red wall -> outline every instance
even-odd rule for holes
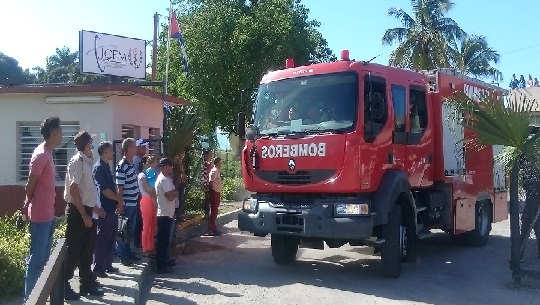
[[[0,188],[0,216],[8,215],[12,214],[22,207],[25,197],[25,193],[24,186],[20,185],[2,185]],[[63,198],[64,187],[56,187],[56,200],[55,205],[56,215],[59,216],[64,215],[66,203]]]

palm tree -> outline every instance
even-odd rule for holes
[[[499,63],[500,56],[498,52],[489,47],[486,37],[479,35],[474,35],[472,36],[463,36],[458,45],[457,41],[451,42],[449,52],[450,61],[457,71],[465,75],[470,75],[476,77],[482,77],[491,78],[496,81],[502,80],[502,73],[492,65]]]
[[[495,96],[486,94],[480,94],[478,103],[463,93],[458,93],[450,99],[456,107],[455,115],[449,117],[452,123],[460,124],[474,132],[475,136],[465,140],[469,149],[480,149],[489,145],[503,145],[504,149],[496,158],[496,162],[502,162],[510,173],[510,213],[511,249],[510,269],[514,271],[513,276],[516,284],[520,284],[520,275],[516,275],[516,271],[520,269],[524,240],[528,237],[532,224],[527,227],[522,227],[520,232],[518,181],[519,170],[518,165],[518,160],[522,155],[528,162],[529,166],[534,166],[540,172],[539,161],[537,154],[540,148],[540,132],[533,133],[533,127],[529,125],[533,112],[537,107],[536,101],[527,99],[523,94],[519,99],[515,96],[510,98],[506,106]],[[468,114],[463,117],[462,113]]]
[[[460,38],[466,34],[454,20],[444,15],[455,5],[449,0],[411,0],[413,11],[412,16],[403,10],[398,8],[390,8],[388,14],[397,19],[402,23],[402,27],[387,29],[382,39],[383,45],[390,45],[396,42],[400,42],[398,46],[391,54],[389,64],[393,66],[404,68],[425,70],[441,67],[448,67],[449,62],[447,56],[450,42]]]
[[[172,159],[175,163],[174,180],[176,186],[180,175],[180,170],[183,164],[184,155],[187,147],[189,147],[193,139],[199,121],[198,117],[194,112],[192,107],[186,106],[172,106],[168,111],[166,117],[167,129],[164,135],[164,148],[166,155]]]

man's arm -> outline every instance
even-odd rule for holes
[[[86,227],[92,227],[92,221],[91,217],[87,214],[82,202],[82,198],[80,194],[79,185],[81,181],[82,177],[82,170],[83,170],[81,161],[75,162],[68,165],[68,171],[67,175],[69,175],[68,180],[69,178],[69,191],[72,198],[73,203],[81,215]]]
[[[178,198],[179,193],[177,189],[175,189],[174,184],[169,180],[164,180],[161,186],[163,189],[165,197],[170,201],[174,200],[177,196]]]
[[[124,186],[126,178],[126,174],[122,169],[121,167],[117,168],[115,175],[116,173],[117,196],[123,200],[119,201],[118,202],[117,214],[122,214],[124,210],[124,207],[125,203],[123,199],[123,196]]]
[[[116,201],[119,203],[123,202],[123,198],[117,194],[113,188],[107,183],[107,181],[112,178],[110,176],[108,180],[106,176],[108,174],[102,167],[98,167],[96,170],[95,175],[95,179],[99,186],[102,194],[109,199]]]
[[[31,160],[29,166],[30,171],[28,180],[25,188],[26,196],[23,209],[25,214],[28,207],[28,205],[34,196],[35,188],[39,180],[41,174],[45,166],[47,160],[46,156],[42,154],[38,154],[33,158]]]
[[[24,205],[25,209],[26,208],[33,197],[35,190],[35,188],[40,177],[39,175],[34,174],[30,174],[28,181],[26,185],[25,192],[26,190],[26,197]]]

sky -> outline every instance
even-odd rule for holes
[[[84,0],[0,0],[0,52],[15,58],[24,69],[39,66],[45,66],[46,57],[54,54],[57,47],[68,46],[74,51],[78,49],[78,31],[83,30],[93,31],[149,40],[153,38],[153,15],[156,11],[162,15],[160,22],[167,22],[167,9],[170,3],[166,0]],[[540,10],[540,1],[536,0],[502,1],[484,0],[454,0],[455,6],[449,14],[467,33],[485,35],[492,48],[500,52],[501,60],[496,66],[505,76],[500,86],[507,87],[512,74],[540,77],[540,34],[540,19],[537,15]],[[351,59],[368,60],[377,56],[372,62],[387,64],[390,53],[395,46],[383,46],[380,41],[386,29],[400,26],[398,21],[387,15],[389,7],[399,7],[412,14],[409,0],[380,0],[376,1],[360,0],[302,0],[303,4],[310,9],[310,18],[321,22],[320,31],[327,40],[330,47],[338,57],[342,49],[349,49]],[[148,62],[151,51],[148,47]]]

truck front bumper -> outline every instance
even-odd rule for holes
[[[301,237],[356,240],[359,239],[367,239],[372,236],[373,230],[373,225],[372,218],[368,216],[335,217],[333,211],[333,205],[317,205],[305,210],[290,210],[279,208],[273,208],[267,205],[261,205],[256,213],[241,212],[238,216],[238,226],[240,230],[250,232],[256,235],[277,234],[292,235]]]

